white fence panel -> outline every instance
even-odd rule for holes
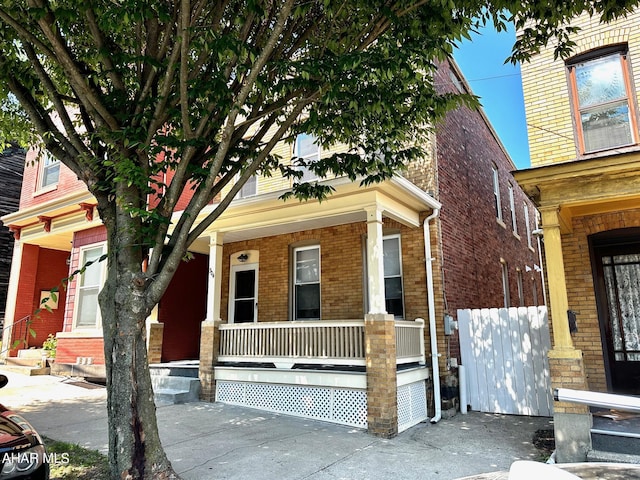
[[[466,368],[468,400],[472,410],[495,413],[541,416],[552,416],[552,401],[549,368],[547,354],[550,348],[549,329],[546,306],[499,309],[458,310],[458,316],[462,365]]]

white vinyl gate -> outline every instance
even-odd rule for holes
[[[467,384],[468,402],[472,410],[486,412],[538,416],[551,416],[553,401],[551,393],[549,367],[547,354],[550,348],[549,326],[546,306],[537,307],[467,310],[458,310],[458,318],[462,364],[465,368]]]

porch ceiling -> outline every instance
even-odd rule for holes
[[[321,203],[315,200],[303,202],[292,200],[285,202],[279,199],[282,192],[271,193],[233,202],[230,206],[212,226],[209,232],[205,234],[192,245],[193,250],[203,253],[209,253],[209,235],[214,232],[223,233],[223,243],[227,243],[306,230],[366,221],[368,209],[378,208],[385,217],[391,218],[407,226],[416,227],[421,226],[420,213],[441,207],[438,202],[404,178],[396,177],[388,181],[362,188],[358,182],[351,182],[345,179],[340,179],[330,182],[336,191]]]

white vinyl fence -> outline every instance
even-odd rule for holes
[[[462,365],[465,366],[467,383],[468,403],[473,411],[538,416],[549,416],[553,414],[552,409],[553,402],[547,354],[550,348],[549,326],[546,306],[513,308],[466,310],[458,310],[458,316]]]

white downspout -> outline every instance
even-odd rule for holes
[[[441,419],[441,391],[440,386],[437,342],[435,309],[434,292],[432,263],[434,259],[431,252],[431,243],[429,227],[430,221],[439,215],[440,208],[434,208],[433,213],[425,219],[423,224],[425,248],[425,261],[427,281],[427,290],[429,317],[429,330],[431,350],[431,355],[434,395],[435,415],[429,422],[436,423]]]

